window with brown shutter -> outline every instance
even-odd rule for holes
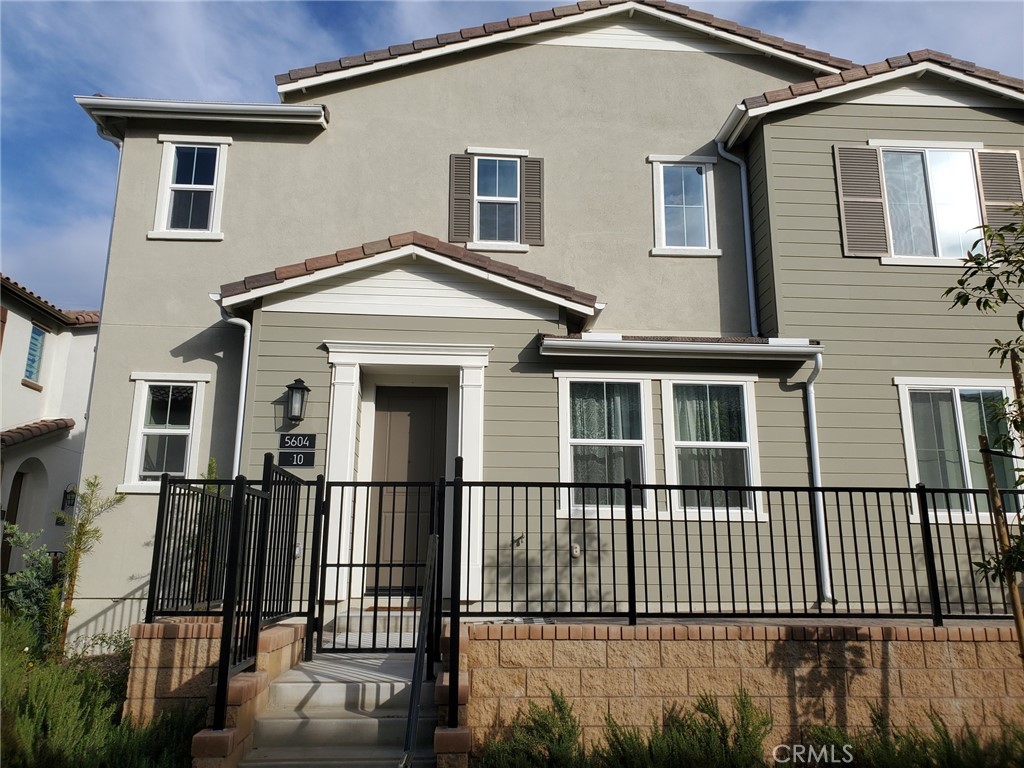
[[[1011,220],[1006,208],[1022,200],[1020,158],[1016,151],[976,149],[965,145],[937,143],[912,146],[907,141],[872,141],[867,145],[836,145],[834,149],[844,256],[921,260],[925,264],[930,259],[961,260],[978,241],[982,222],[997,227]]]
[[[544,245],[543,191],[544,187],[543,159],[528,156],[525,150],[489,150],[471,147],[466,153],[450,155],[449,218],[449,242],[466,243],[467,248],[478,250],[525,252],[530,245]]]

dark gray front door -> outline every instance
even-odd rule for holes
[[[367,563],[371,564],[366,579],[366,593],[380,595],[415,595],[421,591],[432,504],[433,486],[410,484],[434,482],[444,474],[448,389],[428,387],[378,387],[376,391],[372,481],[383,484],[372,492],[367,546]]]

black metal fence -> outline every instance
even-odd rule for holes
[[[220,618],[223,622],[214,714],[214,728],[225,727],[228,681],[232,675],[252,666],[257,656],[259,629],[269,623],[291,617],[306,616],[311,595],[316,514],[321,506],[323,478],[311,484],[273,465],[273,455],[266,454],[262,481],[253,484],[241,475],[231,481],[162,477],[146,618],[148,623],[161,616],[207,616]]]

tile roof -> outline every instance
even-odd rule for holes
[[[63,431],[69,431],[75,427],[75,420],[71,418],[59,418],[57,419],[45,419],[3,430],[0,434],[0,447],[7,448],[47,435],[53,434]]]
[[[422,52],[539,24],[568,16],[577,15],[626,2],[628,0],[582,0],[577,3],[514,17],[406,43],[295,69],[275,77],[276,84],[281,86],[330,73],[371,65],[377,62],[415,55]],[[837,69],[847,69],[855,66],[854,62],[765,33],[667,0],[631,0],[637,3],[705,26],[712,30],[728,33],[768,47]]]
[[[27,301],[65,325],[76,327],[89,327],[98,325],[101,313],[97,310],[67,310],[59,308],[36,293],[5,275],[0,274],[0,286],[5,292],[9,291]]]
[[[809,81],[799,83],[744,99],[743,104],[748,110],[758,108],[808,95],[822,92],[854,82],[868,79],[921,63],[933,63],[954,71],[966,74],[981,80],[1012,89],[1024,92],[1024,80],[1000,73],[995,70],[979,67],[972,62],[957,59],[948,54],[928,49],[923,49],[875,63],[845,69],[837,74],[826,75]]]
[[[319,271],[354,262],[411,245],[417,246],[457,262],[479,269],[552,296],[589,307],[596,307],[598,297],[578,290],[572,286],[547,279],[541,275],[526,271],[514,265],[499,261],[464,248],[415,231],[411,231],[292,264],[279,267],[271,271],[248,276],[239,281],[221,285],[221,298],[238,296],[263,287],[280,284],[289,279],[309,275]]]

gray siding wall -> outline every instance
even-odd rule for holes
[[[759,132],[751,137],[747,150],[748,160],[748,177],[751,211],[752,241],[755,257],[755,275],[757,307],[761,334],[770,337],[777,336],[781,309],[776,303],[775,288],[774,261],[772,257],[772,242],[773,232],[769,212],[771,191],[765,163],[765,147],[763,135]]]
[[[865,142],[870,139],[979,142],[990,148],[1021,149],[1024,144],[1024,118],[1021,111],[976,108],[834,104],[789,111],[763,127],[764,163],[772,194],[769,212],[759,209],[757,228],[764,229],[766,214],[772,226],[776,301],[786,309],[779,317],[778,335],[821,339],[825,345],[824,369],[817,386],[824,480],[826,484],[906,485],[908,479],[895,376],[1010,378],[986,353],[994,338],[1010,334],[1015,324],[1010,316],[983,316],[972,310],[952,309],[942,294],[962,274],[959,267],[926,265],[907,267],[883,265],[876,259],[842,257],[832,148],[835,143]],[[758,273],[768,275],[767,252],[758,250]]]

